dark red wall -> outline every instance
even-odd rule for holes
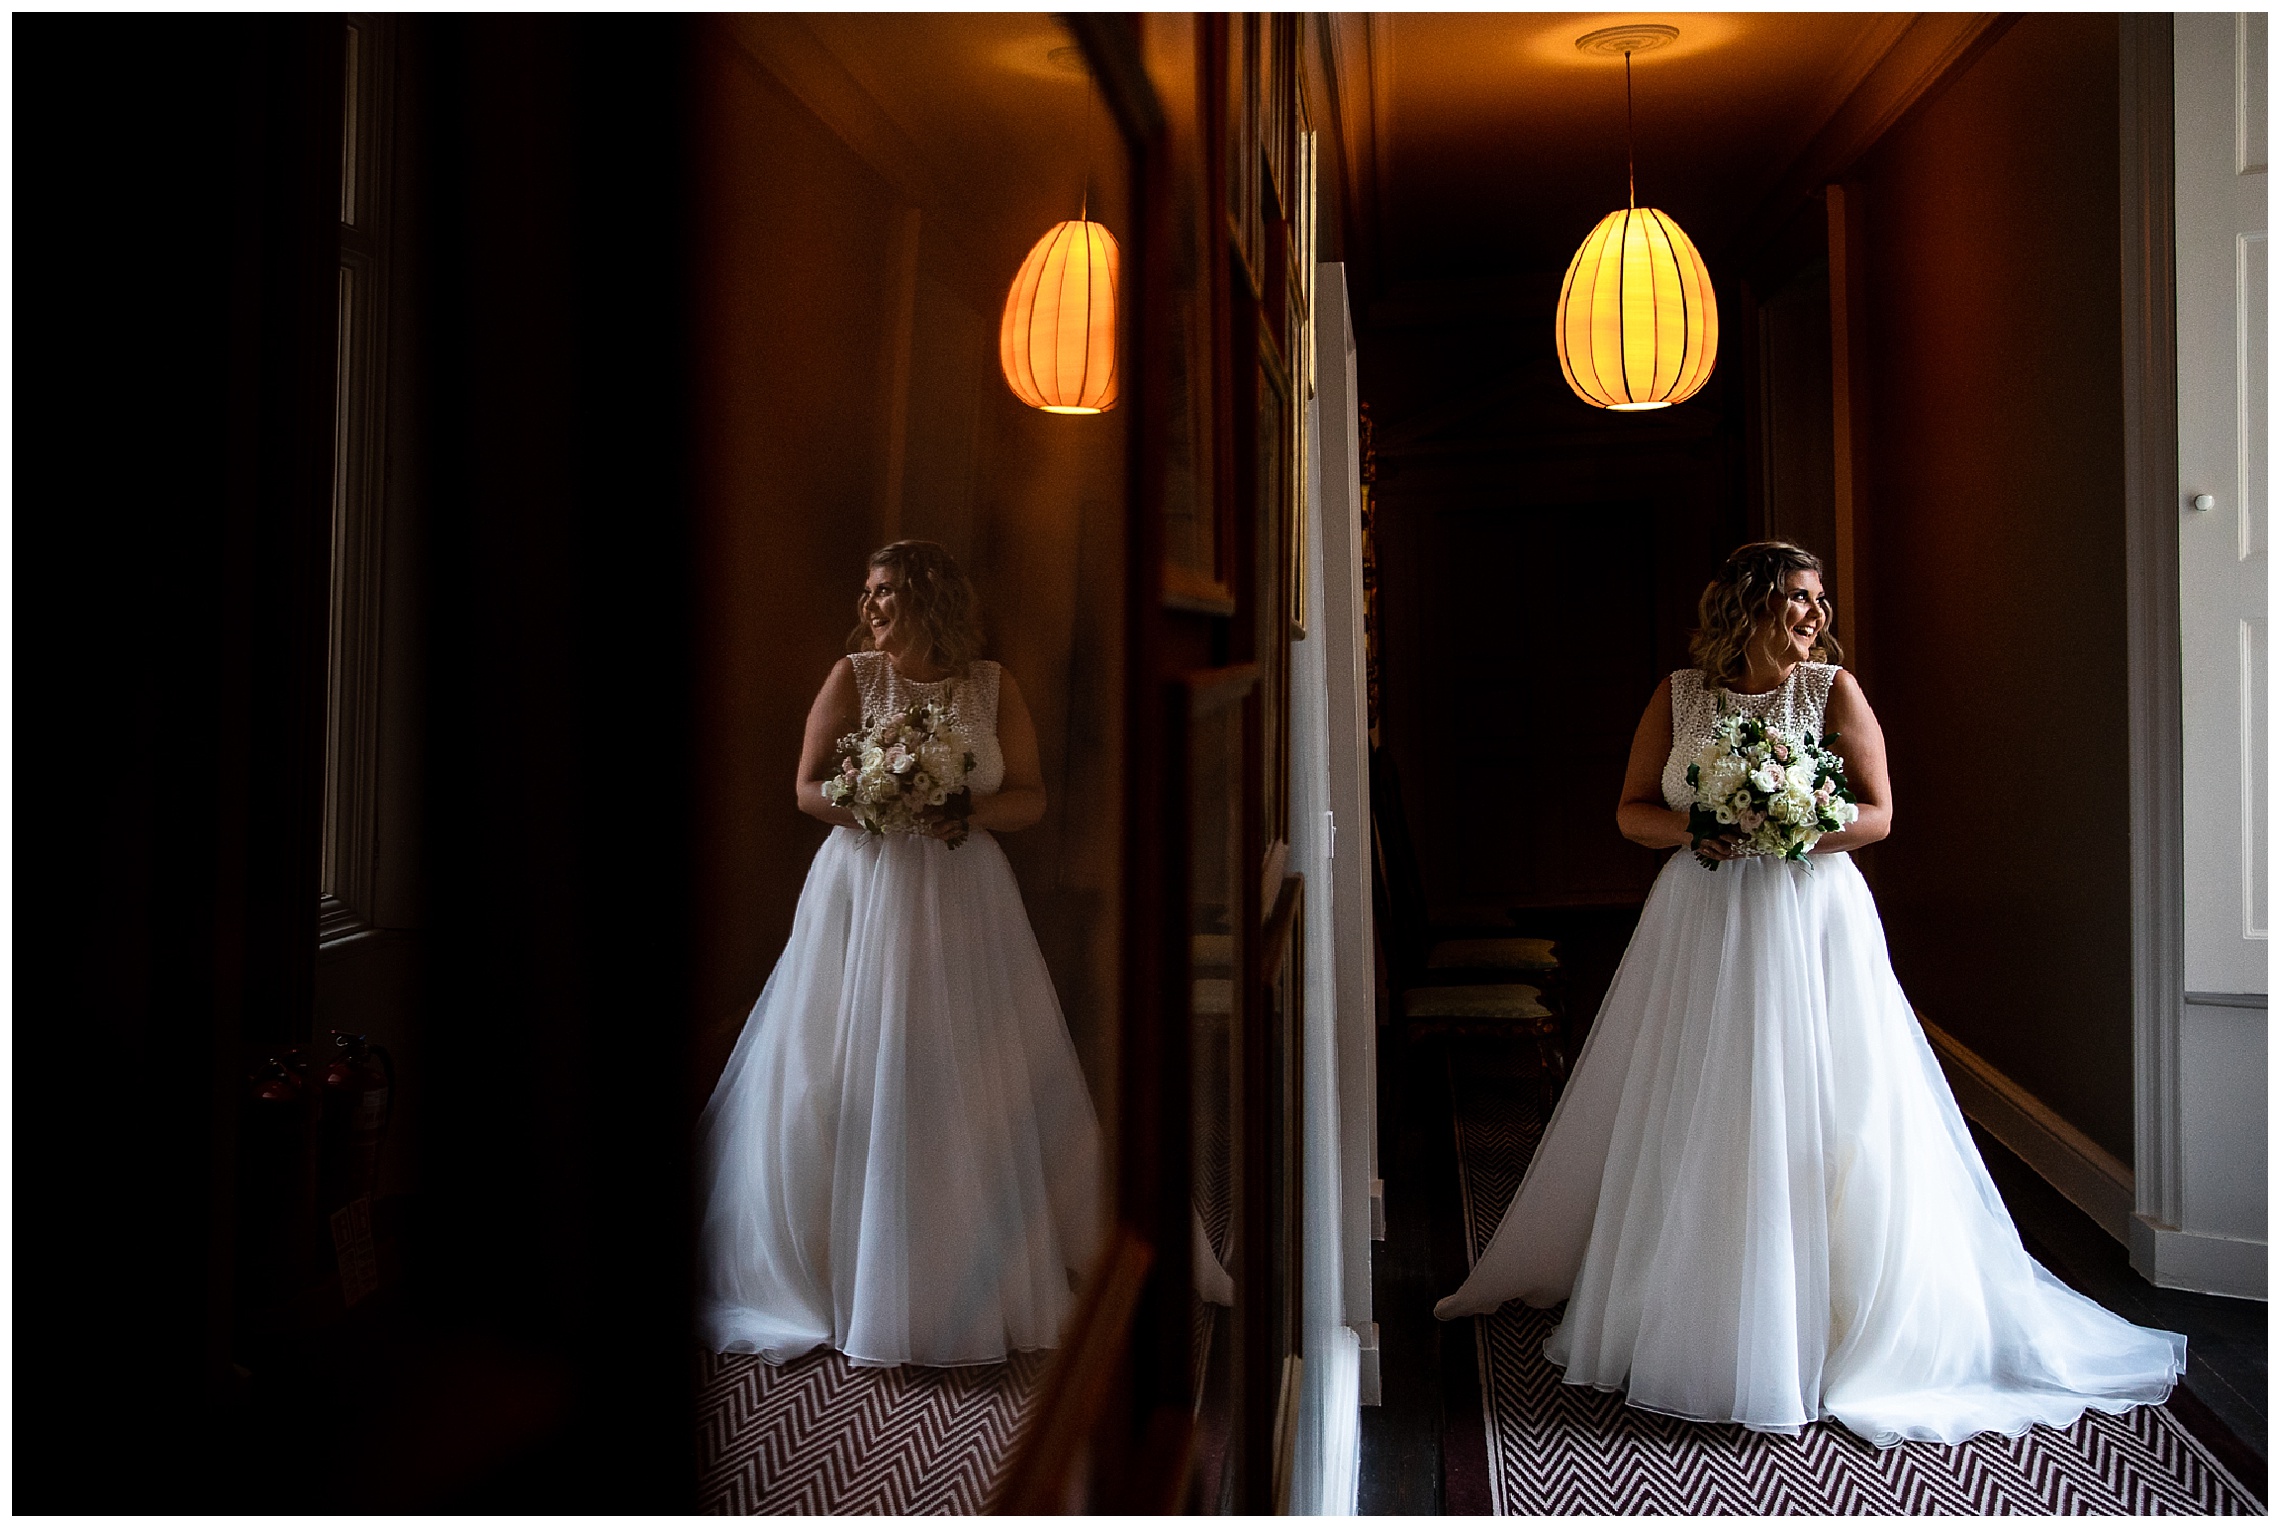
[[[2126,1162],[2132,1146],[2129,886],[2121,796],[2127,768],[2119,198],[2119,31],[2112,16],[2028,16],[1868,160],[1860,189],[1867,215],[1870,452],[1863,555],[1867,689],[1889,736],[1897,827],[1869,857],[1898,972],[1923,1016],[1958,1037]]]

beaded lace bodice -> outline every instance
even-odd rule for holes
[[[1710,736],[1720,714],[1738,711],[1776,727],[1807,731],[1817,737],[1824,733],[1827,703],[1838,669],[1835,665],[1800,661],[1780,687],[1760,695],[1746,695],[1704,685],[1702,673],[1691,668],[1674,672],[1671,677],[1673,745],[1662,771],[1662,783],[1667,806],[1682,811],[1693,804],[1695,792],[1685,779],[1687,767]]]
[[[974,660],[964,674],[929,683],[914,682],[899,673],[885,654],[873,651],[850,654],[861,701],[863,727],[870,727],[889,714],[932,700],[946,705],[954,728],[965,737],[976,762],[969,776],[969,789],[976,795],[995,794],[1002,786],[1006,766],[996,727],[1001,669],[994,661]]]

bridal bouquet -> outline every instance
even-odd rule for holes
[[[953,849],[965,839],[971,802],[967,781],[976,761],[965,739],[951,728],[948,712],[938,703],[928,702],[891,716],[868,729],[840,738],[840,772],[822,783],[826,800],[847,809],[867,834],[926,833],[945,823],[953,829],[943,840]]]
[[[1720,862],[1701,852],[1702,842],[1730,832],[1739,836],[1744,857],[1772,856],[1802,863],[1823,834],[1840,830],[1857,819],[1858,810],[1843,771],[1843,760],[1825,746],[1829,739],[1770,726],[1746,716],[1730,715],[1718,719],[1711,737],[1688,767],[1685,776],[1697,795],[1688,817],[1697,860],[1714,871]]]

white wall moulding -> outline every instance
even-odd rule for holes
[[[1980,1125],[2120,1243],[2130,1244],[2135,1192],[2133,1171],[1989,1062],[1919,1015],[1919,1019],[1964,1114]]]
[[[2131,908],[2135,1177],[2139,1211],[2159,1218],[2175,1214],[2180,1197],[2175,1082],[2183,935],[2178,546],[2173,495],[2177,479],[2175,313],[2173,38],[2168,16],[2124,16],[2121,20],[2121,115],[2125,557],[2130,769],[2128,783]]]
[[[2131,1264],[2160,1287],[2257,1300],[2268,1299],[2268,1244],[2187,1232],[2138,1216],[2132,1222],[2130,1244]]]
[[[1820,186],[1844,176],[1882,140],[1971,66],[2016,20],[2015,14],[1935,12],[1892,15],[1866,39],[1859,53],[1832,84],[1833,101],[1824,118],[1738,228],[1773,229]],[[1703,236],[1715,243],[1722,230],[1706,228]]]

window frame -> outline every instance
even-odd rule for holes
[[[379,780],[384,531],[387,484],[387,346],[390,267],[388,244],[392,183],[393,18],[359,12],[345,17],[346,37],[333,489],[331,507],[324,772],[318,920],[320,949],[378,932]]]

